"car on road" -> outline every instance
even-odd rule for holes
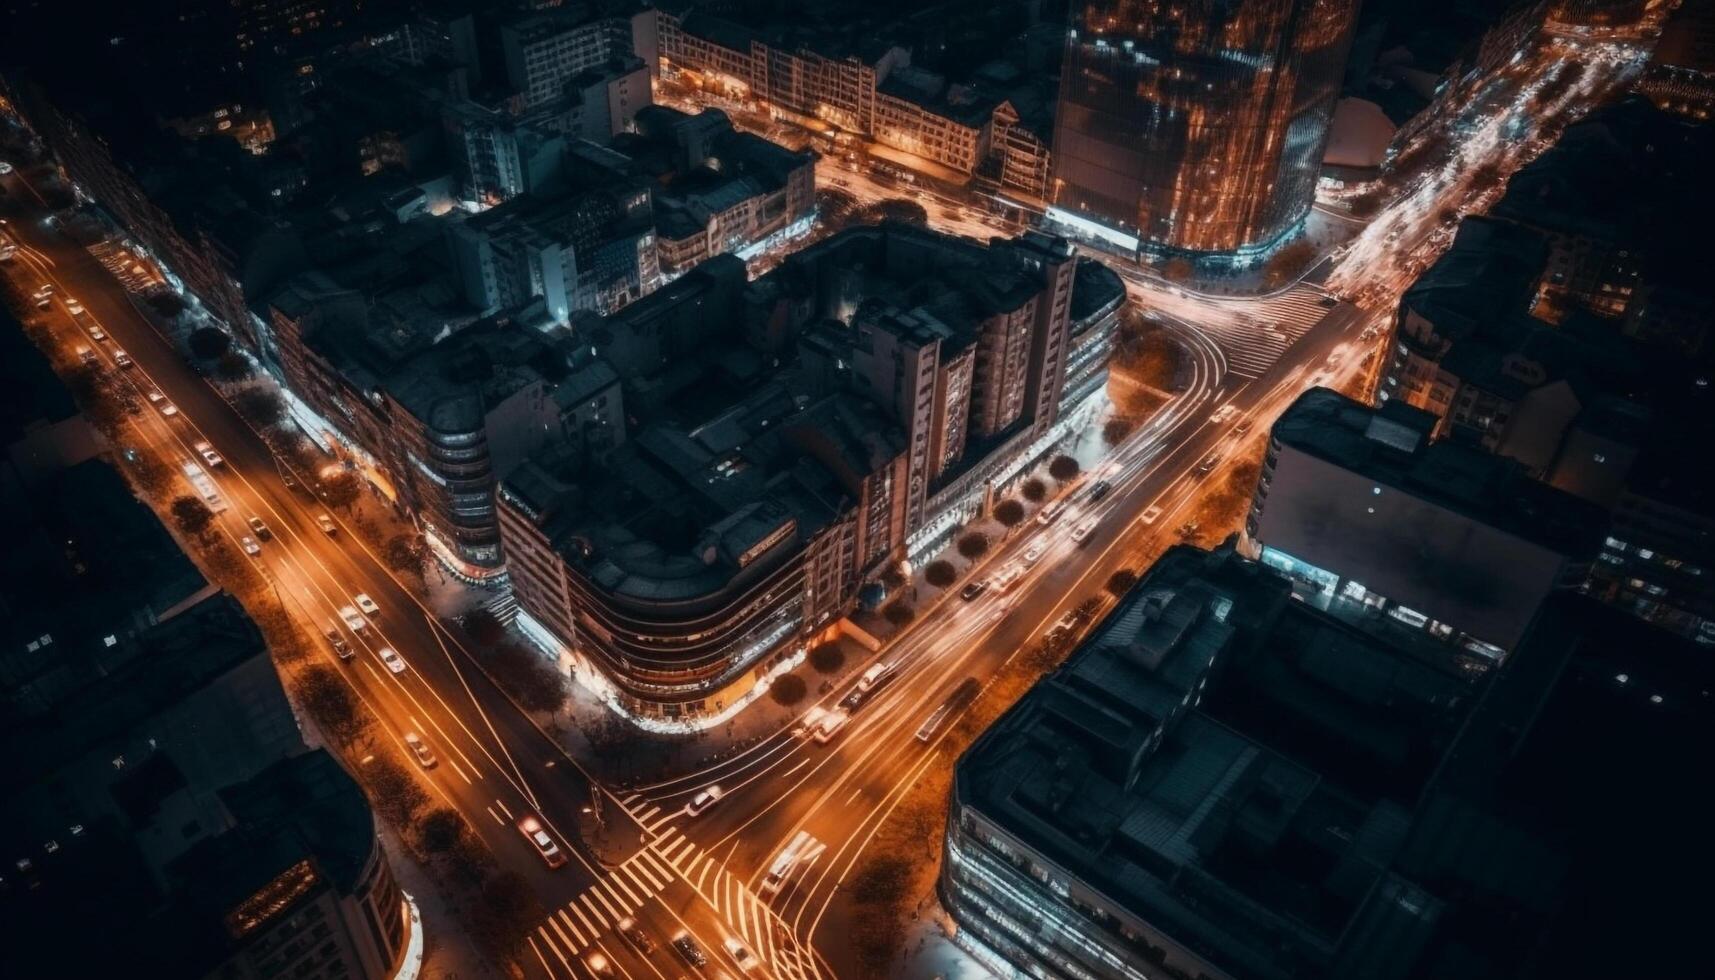
[[[610,977],[615,975],[611,962],[606,955],[598,951],[592,951],[584,956],[584,964],[591,974],[600,977]]]
[[[543,826],[539,818],[532,814],[526,813],[517,821],[517,827],[520,832],[532,845],[539,855],[550,868],[558,868],[566,864],[566,856]]]
[[[1189,538],[1195,535],[1200,529],[1200,524],[1196,521],[1188,521],[1177,528],[1177,534],[1182,538]]]
[[[406,663],[391,647],[382,647],[378,652],[380,658],[390,672],[397,674],[402,673],[408,668]]]
[[[86,346],[78,346],[77,352],[80,362],[87,365],[97,363],[97,357],[93,350]]]
[[[1092,484],[1086,496],[1086,500],[1092,503],[1100,501],[1110,492],[1112,485],[1108,480],[1098,480]]]
[[[264,541],[271,540],[273,536],[271,531],[259,516],[250,516],[247,522],[249,527],[254,531],[258,538]]]
[[[405,743],[421,767],[425,769],[435,768],[438,761],[435,755],[423,739],[416,732],[406,732],[403,737]]]
[[[353,597],[356,604],[365,614],[373,618],[379,616],[380,610],[376,603],[365,593],[358,593]]]
[[[340,660],[350,659],[354,652],[341,635],[331,619],[324,624],[324,636]]]
[[[812,727],[812,736],[817,743],[826,744],[832,741],[849,719],[849,712],[842,709],[825,712]]]
[[[1218,464],[1220,460],[1220,455],[1212,453],[1199,463],[1194,472],[1200,476],[1209,474]]]
[[[724,946],[727,952],[742,972],[749,973],[759,968],[760,962],[747,946],[736,938],[730,937],[725,940]]]
[[[260,555],[262,549],[259,543],[252,537],[246,535],[241,538],[241,545],[246,554],[252,556],[256,556]]]
[[[1145,510],[1141,516],[1141,519],[1144,524],[1151,524],[1158,519],[1163,509],[1160,505],[1152,505]]]
[[[355,633],[359,633],[366,629],[368,623],[355,607],[348,605],[342,607],[339,611],[340,617],[347,627]]]
[[[1252,428],[1254,420],[1247,418],[1234,427],[1234,433],[1241,436],[1246,434]]]
[[[1023,561],[1027,564],[1033,564],[1041,558],[1045,552],[1047,547],[1046,542],[1037,542],[1030,547],[1023,555]]]
[[[207,441],[197,441],[193,446],[197,453],[211,466],[221,466],[225,460],[212,447]]]
[[[1217,424],[1225,421],[1237,413],[1237,407],[1231,404],[1225,404],[1218,409],[1210,416],[1210,421]]]
[[[960,592],[959,595],[961,599],[968,602],[973,600],[982,594],[987,589],[987,582],[984,580],[979,580],[968,583]]]
[[[80,316],[86,311],[82,303],[74,298],[66,297],[67,310],[74,316]],[[92,328],[92,332],[99,327]]]
[[[321,530],[329,535],[337,534],[338,528],[330,515],[325,512],[319,512],[316,517],[316,521]],[[288,486],[294,485],[290,476],[285,477]]]
[[[697,793],[687,805],[686,810],[687,815],[694,816],[701,814],[719,801],[724,795],[724,790],[717,784],[712,784]]]
[[[642,955],[647,956],[653,953],[656,948],[656,944],[640,926],[635,918],[628,916],[616,922],[616,931]]]
[[[150,389],[146,394],[147,399],[153,404],[157,406],[165,402],[165,396],[157,389]]]
[[[1038,523],[1045,526],[1051,524],[1064,510],[1067,502],[1063,498],[1050,503],[1039,512],[1036,519]]]
[[[1076,526],[1071,533],[1071,537],[1074,542],[1081,546],[1088,540],[1089,536],[1098,525],[1100,520],[1094,518],[1090,518]]]
[[[156,402],[156,406],[161,414],[166,417],[171,417],[178,414],[178,410],[174,404],[169,401],[161,400]]]
[[[114,349],[113,356],[116,365],[124,370],[133,367],[135,362],[130,357],[127,352],[121,349]]]
[[[701,967],[707,965],[707,957],[701,949],[688,933],[681,931],[671,939],[671,944],[678,953],[689,963],[695,967]]]

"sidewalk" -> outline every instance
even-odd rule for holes
[[[929,908],[911,923],[902,944],[903,960],[894,976],[897,980],[982,980],[995,976],[974,958],[956,945],[949,936],[950,921],[937,902],[932,902]]]
[[[552,721],[552,730],[566,750],[601,781],[623,795],[624,788],[668,778],[720,762],[796,725],[805,712],[860,671],[873,655],[856,643],[843,637],[823,646],[838,649],[844,660],[836,671],[823,675],[807,660],[791,672],[805,681],[808,694],[798,703],[784,707],[765,694],[719,727],[691,734],[664,734],[644,731],[614,713],[593,691],[574,680],[569,686],[566,706]]]

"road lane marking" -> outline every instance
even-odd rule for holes
[[[551,978],[555,976],[550,965],[542,953],[534,938],[535,937],[527,937],[531,947],[537,956],[543,967],[544,974]]]
[[[572,935],[577,941],[580,947],[587,943],[581,931],[577,927],[571,916],[567,913],[565,909],[561,908],[555,913],[563,922],[566,929],[570,931]]]
[[[580,950],[581,944],[575,944],[572,940],[561,927],[555,917],[549,916],[547,920],[548,925],[551,926],[555,934],[558,935],[569,951],[574,955]]]
[[[636,818],[639,823],[645,823],[653,816],[660,812],[660,806],[653,806]]]
[[[623,903],[628,900],[632,906],[640,905],[643,899],[638,897],[627,885],[623,876],[615,872],[606,879],[608,890],[613,893],[616,900]]]
[[[501,818],[494,810],[492,806],[485,807],[486,812],[502,827],[506,826],[506,821]]]
[[[595,917],[596,921],[604,927],[608,924],[608,920],[594,900],[592,900],[590,891],[587,890],[578,897]]]
[[[624,918],[626,913],[623,909],[618,909],[610,903],[600,887],[594,887],[585,892],[586,896],[593,894],[598,902],[606,908],[613,922]]]
[[[582,907],[575,898],[570,902],[567,905],[583,924],[592,936],[599,934],[600,928],[596,923],[592,923],[589,917],[585,915]]]
[[[506,815],[508,819],[516,819],[514,815],[501,799],[496,798],[495,803]]]
[[[566,957],[552,940],[549,933],[544,927],[538,926],[537,930],[543,941],[559,960],[568,972],[572,972],[572,967]]]
[[[662,888],[665,882],[657,880],[654,870],[644,858],[648,852],[646,848],[622,865],[634,878],[640,878],[639,883],[644,884],[653,891]]]

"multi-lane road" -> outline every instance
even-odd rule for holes
[[[132,306],[126,292],[93,257],[42,223],[46,212],[18,174],[10,176],[4,212],[21,251],[6,271],[27,286],[54,283],[53,331],[66,350],[89,345],[110,372],[137,391],[143,411],[131,428],[136,446],[175,469],[207,440],[225,460],[209,470],[226,505],[217,526],[234,549],[256,515],[274,532],[256,559],[285,602],[315,635],[361,592],[383,610],[363,636],[341,632],[359,654],[347,662],[318,650],[350,682],[403,762],[402,736],[416,731],[442,760],[425,774],[441,801],[463,813],[504,865],[526,874],[547,915],[532,925],[524,966],[535,975],[658,977],[756,972],[781,978],[853,974],[846,934],[853,911],[840,892],[877,830],[932,764],[956,717],[918,738],[925,724],[969,679],[981,684],[1122,568],[1138,568],[1199,511],[1204,483],[1224,479],[1227,463],[1257,454],[1273,417],[1307,386],[1339,383],[1362,371],[1397,297],[1452,233],[1440,215],[1479,210],[1494,190],[1476,190],[1470,174],[1484,162],[1518,166],[1542,145],[1508,127],[1554,67],[1523,70],[1514,98],[1470,125],[1482,151],[1458,154],[1444,169],[1422,175],[1337,254],[1329,283],[1362,305],[1338,304],[1303,284],[1261,300],[1206,297],[1122,267],[1133,301],[1178,334],[1189,354],[1189,384],[1106,461],[1098,474],[1113,486],[1100,500],[1088,500],[1087,483],[1071,491],[1068,510],[1050,525],[1028,522],[990,558],[981,576],[1020,567],[1018,580],[964,602],[953,595],[923,611],[907,633],[879,656],[894,672],[826,742],[786,729],[706,769],[602,798],[608,837],[599,854],[580,840],[592,784],[569,758],[475,668],[482,652],[466,650],[348,527],[330,536],[315,521],[321,505],[286,486],[263,440]],[[1591,70],[1552,108],[1557,114],[1599,97],[1637,61],[1628,48],[1585,50]],[[931,225],[969,236],[1014,231],[986,214],[924,192]],[[525,814],[537,814],[571,860],[549,870],[514,825]],[[825,165],[829,177],[864,201],[900,194],[861,174]],[[800,858],[777,888],[768,873],[794,841]],[[179,409],[168,418],[140,397],[155,387]],[[382,647],[397,651],[409,666],[394,674],[380,660]],[[811,710],[830,708],[850,691],[849,681]],[[115,346],[130,352],[135,368],[113,364]],[[698,795],[718,784],[722,797],[704,808]],[[88,314],[73,318],[65,298],[79,298]],[[671,942],[683,934],[696,946],[689,956]],[[112,340],[92,341],[89,326],[101,327]],[[1071,539],[1078,526],[1092,527],[1081,543]]]

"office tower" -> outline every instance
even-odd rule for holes
[[[1076,10],[1068,37],[1054,141],[1051,217],[1127,251],[1240,264],[1264,255],[1293,234],[1308,213],[1356,16],[1357,0],[1091,0]]]

